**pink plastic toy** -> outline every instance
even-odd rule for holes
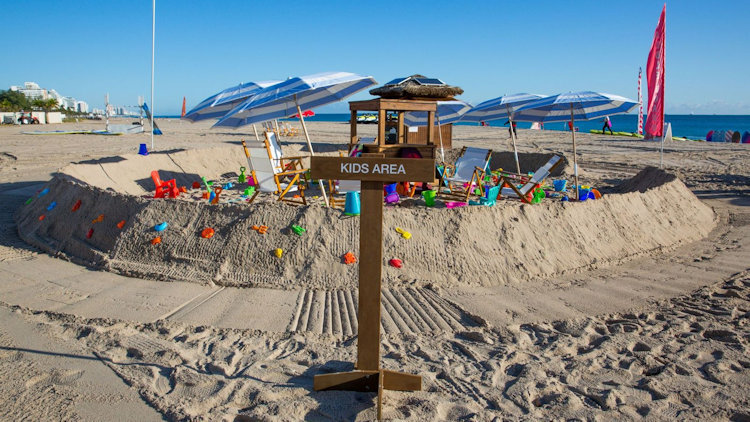
[[[446,207],[451,209],[453,208],[462,207],[467,205],[467,203],[463,202],[446,202]]]

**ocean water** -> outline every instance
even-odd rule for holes
[[[671,123],[673,136],[694,139],[705,139],[707,133],[712,130],[728,130],[744,132],[750,130],[750,116],[746,115],[671,115],[665,115],[665,121]],[[637,132],[637,115],[628,114],[610,116],[614,131]],[[309,121],[334,122],[348,122],[350,113],[340,113],[338,114],[319,114],[305,119]],[[576,121],[575,124],[581,133],[594,129],[601,130],[603,125],[603,118],[589,121]],[[567,130],[567,123],[549,123],[544,126],[545,130]],[[503,126],[505,120],[496,120],[487,122],[492,126]],[[518,128],[529,128],[531,124],[526,122],[518,122]],[[456,125],[478,125],[475,123],[464,123],[460,122]],[[179,116],[155,116],[167,118],[179,118]]]
[[[712,130],[728,130],[744,132],[750,130],[750,116],[746,115],[665,115],[665,121],[671,123],[673,136],[695,139],[705,139],[707,133]],[[637,132],[637,115],[615,115],[610,117],[614,131]],[[342,122],[348,122],[350,114],[317,114],[305,120],[311,121]],[[601,130],[603,125],[603,118],[589,121],[576,121],[575,124],[581,132],[587,132],[592,129]],[[567,130],[567,123],[549,123],[544,126],[545,130]],[[503,126],[505,120],[497,120],[488,122],[492,126]],[[518,122],[518,128],[529,128],[532,124],[525,122]],[[475,123],[466,123],[460,122],[456,125],[478,125]]]

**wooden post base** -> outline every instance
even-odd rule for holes
[[[343,372],[327,374],[322,374],[314,376],[314,391],[331,390],[341,390],[367,392],[377,392],[377,417],[380,421],[382,414],[382,398],[383,390],[408,391],[421,391],[422,376],[387,370],[358,370],[350,372]]]

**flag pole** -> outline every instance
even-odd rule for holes
[[[156,0],[152,0],[152,46],[151,69],[151,150],[154,151],[154,116],[155,112],[154,95],[154,74],[155,52],[155,6]]]

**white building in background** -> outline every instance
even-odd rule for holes
[[[61,102],[59,101],[58,100],[58,105],[59,105],[66,109],[70,109],[75,110],[77,102],[75,98],[71,97],[63,97]]]
[[[41,100],[53,99],[57,100],[57,106],[77,111],[88,112],[88,104],[83,101],[78,101],[73,97],[63,96],[53,89],[44,89],[34,82],[25,82],[23,86],[10,86],[10,91],[17,91],[22,93],[30,100],[43,99]]]
[[[40,99],[45,100],[49,98],[49,95],[47,90],[40,87],[37,83],[33,82],[25,82],[23,87],[15,86],[11,86],[10,89],[12,91],[16,91],[20,92],[26,96],[29,100],[33,100]]]

